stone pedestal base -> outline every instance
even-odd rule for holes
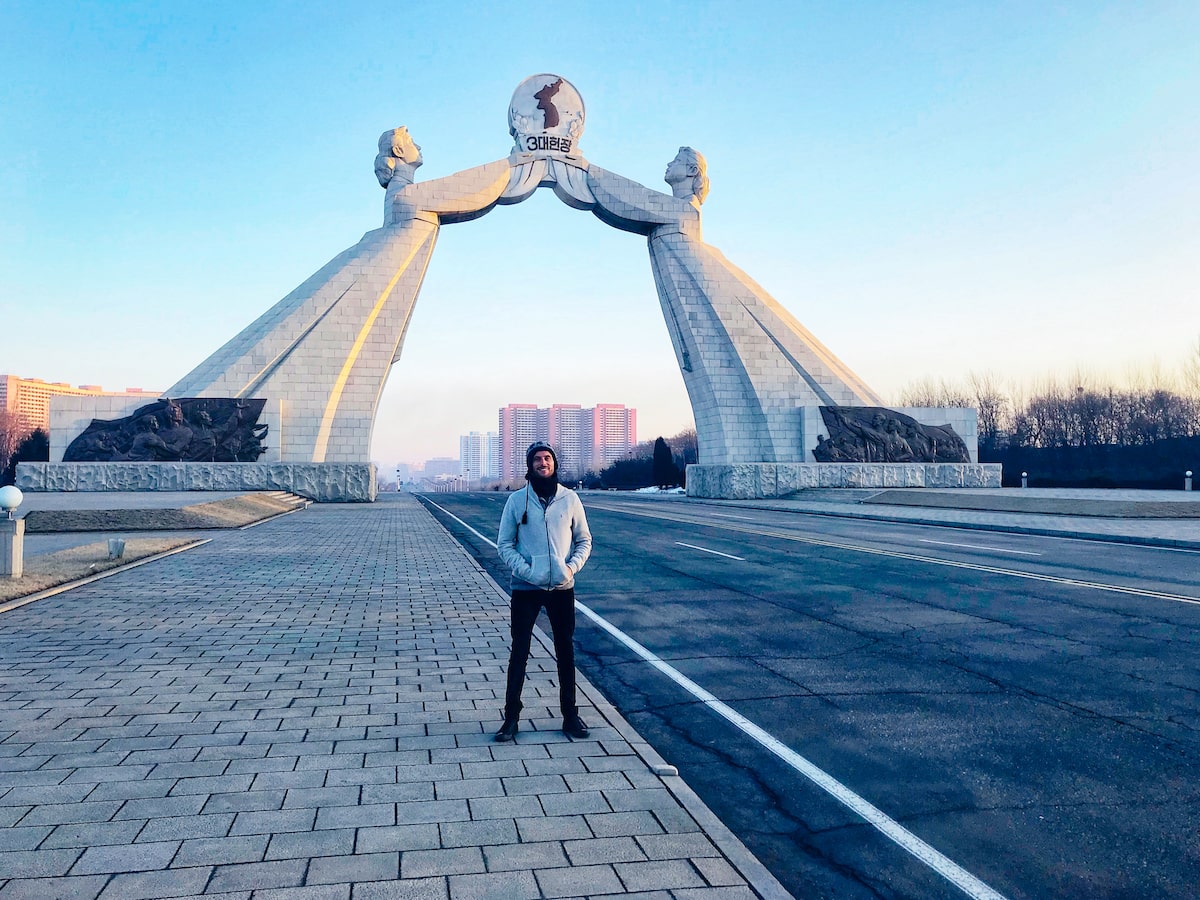
[[[810,488],[1000,488],[1002,466],[998,464],[862,463],[745,463],[729,465],[688,465],[687,470],[687,494],[691,497],[729,499],[760,499],[784,497],[798,490]]]
[[[20,578],[23,574],[23,542],[25,523],[23,519],[15,519],[1,518],[0,523],[0,577]]]
[[[113,491],[249,491],[284,490],[321,502],[371,502],[377,497],[376,468],[372,463],[242,463],[120,462],[69,463],[23,462],[18,464],[16,482],[22,491],[86,492]]]

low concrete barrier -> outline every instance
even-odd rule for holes
[[[993,463],[746,463],[730,465],[709,465],[695,464],[687,466],[687,494],[692,497],[722,499],[763,499],[784,497],[799,490],[817,488],[1000,488],[1002,465]]]
[[[319,502],[371,502],[377,497],[376,468],[372,463],[211,463],[189,462],[100,462],[78,463],[22,462],[17,467],[16,484],[21,490],[34,492],[165,491],[254,491],[285,490]]]

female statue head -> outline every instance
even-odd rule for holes
[[[412,183],[415,169],[423,163],[420,146],[416,145],[405,126],[383,132],[378,141],[378,154],[375,160],[375,173],[382,187],[387,187],[394,177],[398,176],[404,179],[406,183]]]
[[[695,196],[697,203],[703,203],[709,191],[709,181],[706,171],[706,161],[700,153],[689,147],[681,147],[678,153],[668,166],[663,179],[671,186],[674,197],[682,199],[690,199]]]

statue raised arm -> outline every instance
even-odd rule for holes
[[[691,148],[683,147],[667,167],[665,179],[672,189],[672,195],[652,190],[637,182],[593,165],[588,170],[588,183],[595,201],[594,214],[609,225],[630,232],[648,235],[660,228],[679,231],[697,240],[701,239],[700,205],[709,190],[703,157]]]

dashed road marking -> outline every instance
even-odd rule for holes
[[[765,537],[770,537],[815,546],[907,560],[932,565],[964,569],[1009,577],[1135,596],[1199,605],[1200,598],[1129,586],[1111,584],[945,559],[836,541],[804,537],[784,532],[758,529],[733,524],[717,523],[589,503],[590,508],[600,509],[621,514],[729,530]]]
[[[1006,553],[1036,556],[1043,556],[1038,552],[985,546],[941,541],[929,539],[919,539],[919,542],[937,545]]]
[[[675,541],[676,545],[703,552],[719,556],[733,560],[741,561],[745,561],[745,558],[706,548],[678,541]]]

